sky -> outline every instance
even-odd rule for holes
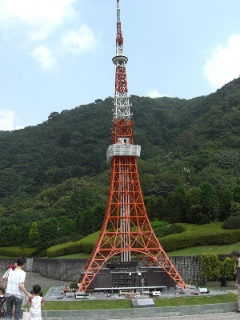
[[[115,84],[115,67],[112,60],[116,52],[116,0],[0,0],[0,130],[16,130],[29,126],[35,126],[46,121],[51,113],[74,109],[77,106],[91,103],[96,100],[114,96]],[[222,86],[240,75],[240,0],[120,0],[121,18],[124,41],[124,54],[128,57],[127,76],[129,95],[148,96],[152,98],[166,96],[188,99],[212,93]]]

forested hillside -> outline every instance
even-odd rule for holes
[[[111,134],[113,99],[109,97],[103,101],[99,99],[93,103],[81,106],[69,111],[64,110],[60,113],[52,112],[47,121],[36,126],[10,132],[0,132],[0,148],[1,152],[0,165],[0,240],[3,245],[16,244],[16,238],[20,245],[29,245],[44,248],[53,243],[63,241],[67,238],[83,236],[100,228],[106,203],[110,169],[105,156],[108,145],[111,144]],[[153,99],[135,96],[131,97],[135,137],[135,143],[142,146],[141,157],[138,162],[141,183],[150,219],[165,219],[171,222],[183,222],[204,223],[238,217],[240,209],[240,78],[237,78],[212,94],[188,100],[166,97]],[[26,241],[26,236],[30,231],[31,236]]]

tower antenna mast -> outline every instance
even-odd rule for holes
[[[131,105],[129,101],[126,68],[126,64],[128,59],[123,53],[123,40],[120,17],[120,0],[117,0],[117,22],[116,55],[112,60],[116,67],[112,138],[112,143],[107,150],[107,160],[111,165],[111,172],[110,185],[107,205],[104,220],[98,240],[85,267],[85,271],[82,277],[78,291],[86,291],[91,283],[98,274],[107,261],[113,257],[119,257],[121,265],[131,265],[132,256],[138,260],[141,265],[148,267],[153,266],[162,268],[170,277],[177,284],[182,287],[186,286],[183,280],[177,271],[160,244],[152,228],[146,211],[139,179],[137,163],[137,158],[140,157],[141,145],[134,145],[133,123],[131,119],[132,114],[130,109]],[[148,279],[141,279],[143,285]]]

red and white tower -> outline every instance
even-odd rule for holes
[[[141,145],[134,145],[133,122],[131,118],[132,114],[130,109],[131,105],[129,100],[126,70],[126,64],[128,59],[123,52],[123,40],[120,17],[120,8],[119,4],[120,0],[117,0],[117,26],[116,49],[116,55],[112,60],[116,66],[115,87],[113,118],[112,143],[107,150],[107,159],[111,166],[111,174],[109,194],[105,216],[99,238],[91,255],[85,267],[85,272],[80,284],[79,291],[85,291],[107,261],[114,256],[118,256],[121,262],[131,262],[132,256],[138,259],[146,266],[159,266],[163,268],[174,281],[181,287],[185,287],[185,283],[164,251],[152,229],[145,207],[138,174],[137,159],[140,155]]]

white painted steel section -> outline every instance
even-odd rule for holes
[[[131,118],[132,114],[130,108],[133,105],[129,102],[129,98],[126,93],[117,93],[117,91],[114,100],[114,104],[115,106],[113,116],[114,119],[118,118],[122,119]]]
[[[131,156],[140,157],[141,150],[141,146],[139,145],[123,145],[113,144],[108,147],[106,155],[108,163],[109,162],[111,162],[113,156]]]
[[[130,204],[129,193],[129,175],[124,175],[126,174],[122,173],[120,175],[120,195],[121,199],[120,212],[120,217],[123,219],[120,219],[120,229],[121,249],[125,249],[130,247],[130,238],[129,234],[130,230],[130,219],[126,217],[130,215],[130,207],[129,202]],[[120,253],[121,257],[121,261],[126,262],[130,262],[131,260],[131,252],[129,251],[124,251]],[[123,170],[125,169],[121,168],[121,172],[125,171]]]
[[[124,53],[123,48],[123,44],[121,45],[117,45],[116,50],[116,55],[119,56],[123,56]]]

